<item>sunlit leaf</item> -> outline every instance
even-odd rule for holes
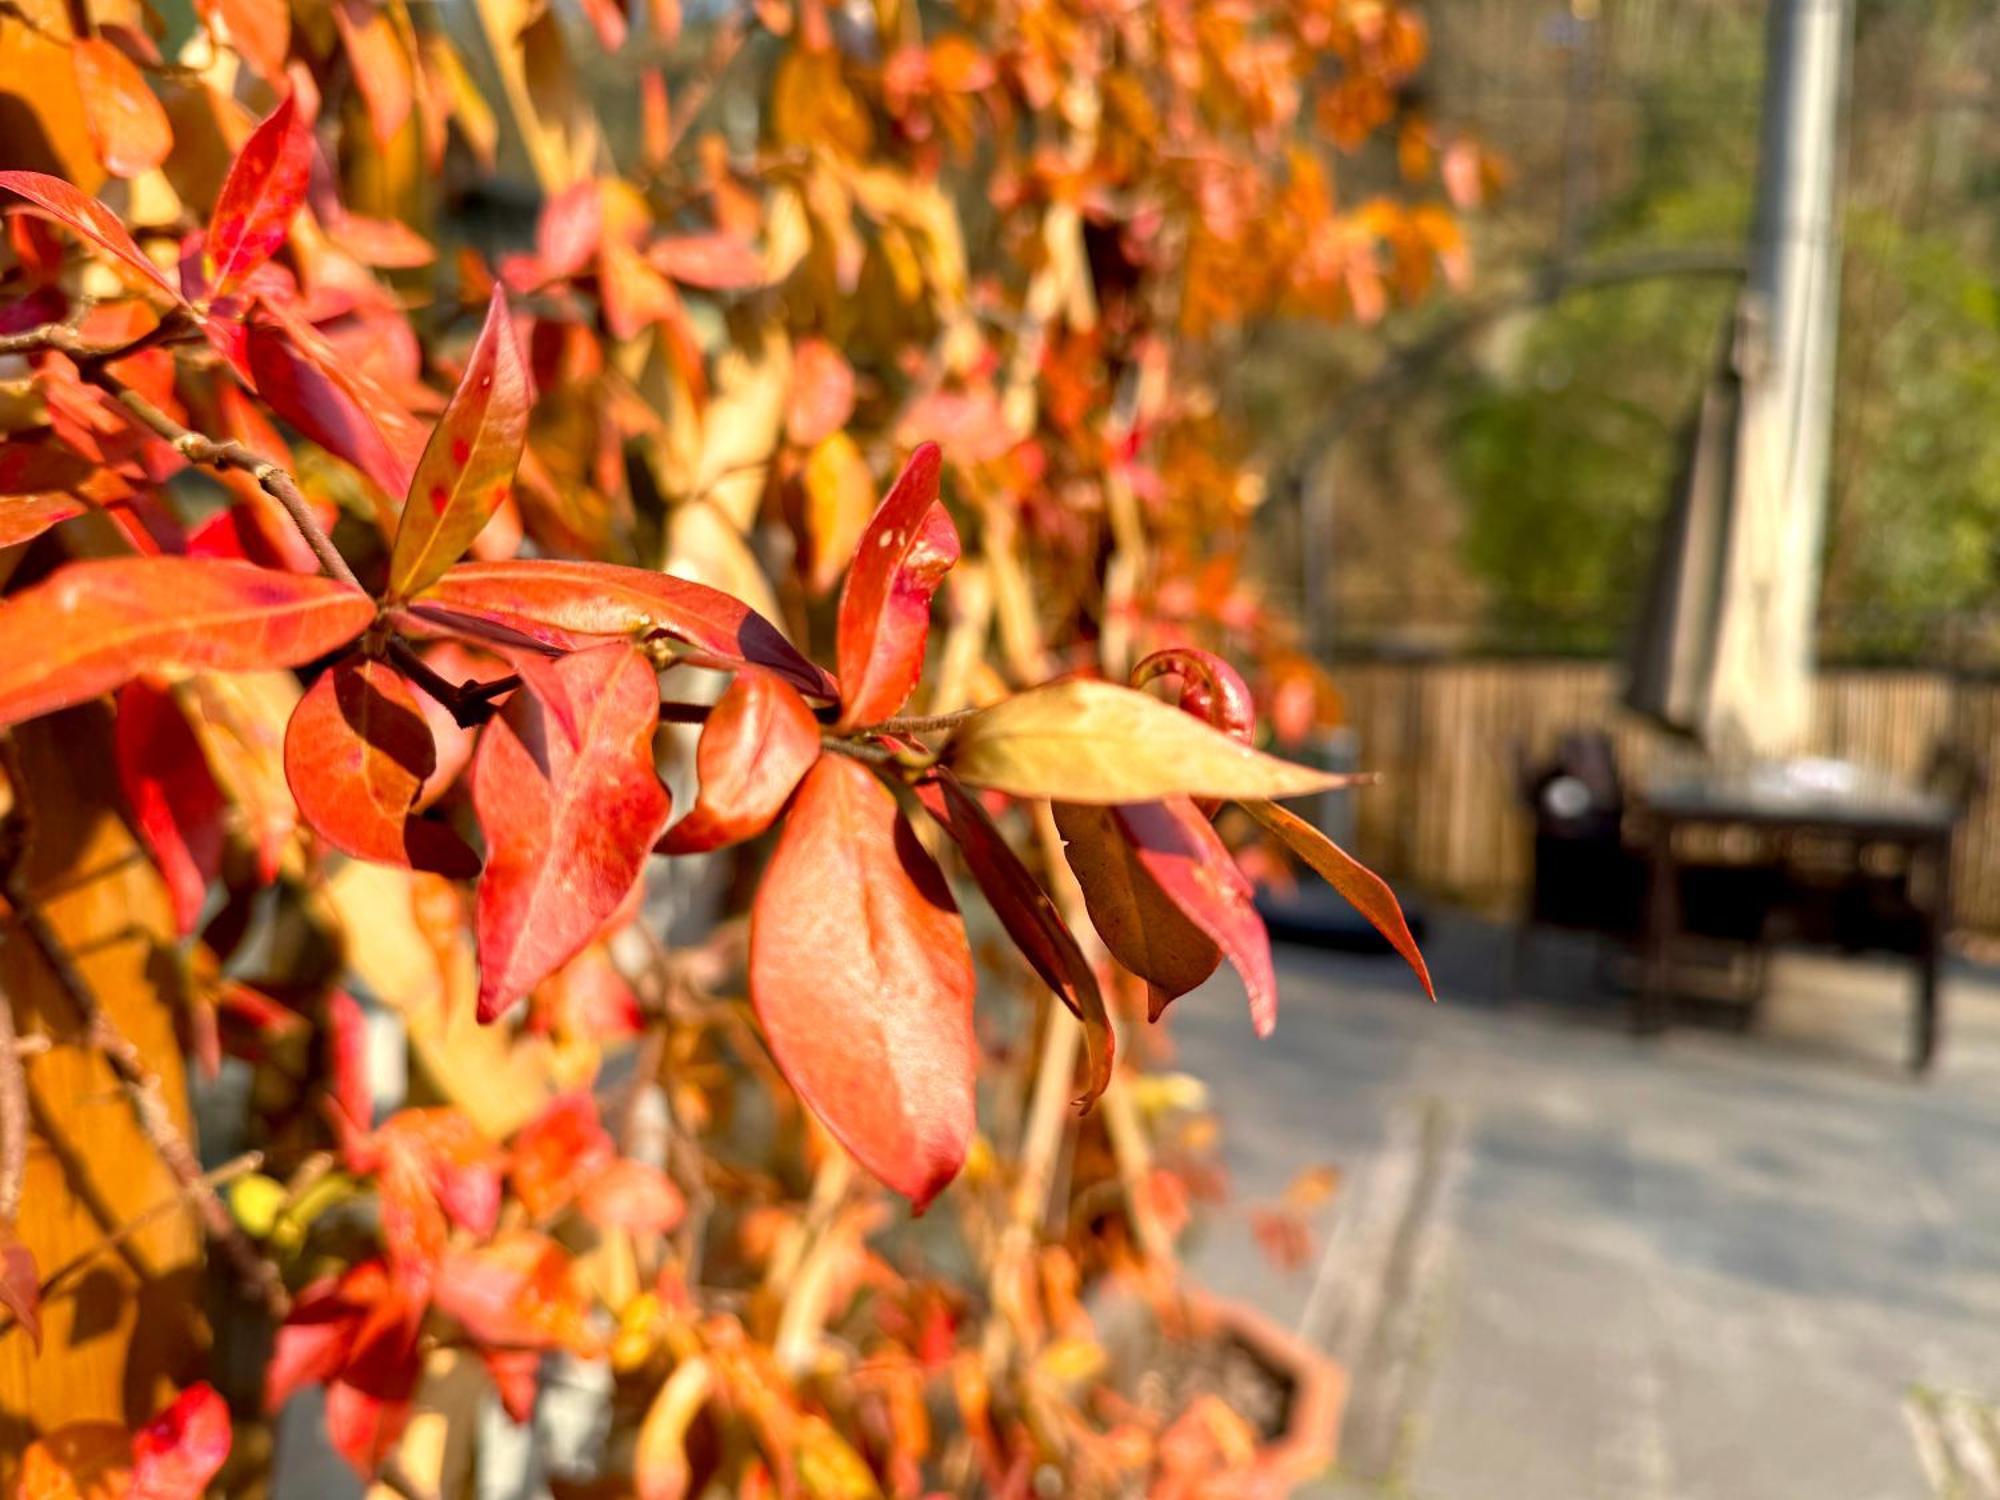
[[[1001,923],[1027,962],[1084,1026],[1090,1076],[1078,1105],[1088,1108],[1110,1083],[1114,1052],[1114,1038],[1097,977],[1053,901],[1008,842],[983,805],[948,771],[941,771],[918,788],[919,796],[952,836],[966,859],[967,867]]]
[[[1022,692],[978,713],[959,726],[946,749],[946,760],[966,782],[1017,795],[1104,804],[1151,800],[1175,794],[1226,798],[1295,796],[1342,785],[1351,778],[1283,761],[1252,749],[1145,693],[1099,681],[1077,679],[1056,682]]]
[[[854,370],[843,355],[827,340],[814,338],[800,341],[793,352],[792,385],[786,412],[787,438],[798,446],[812,448],[843,428],[852,414],[855,396]]]
[[[388,496],[407,494],[416,461],[408,443],[408,413],[392,413],[382,401],[367,399],[350,372],[338,371],[332,351],[302,350],[293,330],[259,322],[250,324],[245,341],[246,363],[259,396],[298,432],[363,473]]]
[[[1250,815],[1277,836],[1342,895],[1377,929],[1415,973],[1427,994],[1435,1001],[1435,991],[1424,959],[1409,928],[1398,901],[1388,884],[1305,820],[1273,803],[1252,799],[1241,804]]]
[[[755,669],[741,670],[705,720],[697,748],[698,795],[694,806],[667,834],[660,847],[667,855],[703,852],[754,837],[770,826],[820,751],[820,726],[796,690],[774,675]]]
[[[417,800],[436,765],[436,744],[414,690],[393,668],[356,655],[319,676],[291,716],[285,735],[284,762],[288,784],[306,822],[333,847],[360,858],[464,877],[479,868],[477,859],[450,828],[414,817]]]
[[[256,127],[232,163],[211,217],[205,248],[213,266],[213,292],[218,298],[235,290],[285,242],[294,215],[305,200],[311,164],[311,135],[298,113],[295,96],[288,94],[275,110]]]
[[[973,1133],[976,1048],[971,1022],[974,978],[966,932],[941,874],[904,819],[891,792],[859,761],[827,753],[806,775],[752,907],[750,994],[775,1060],[800,1097],[862,1165],[921,1210],[960,1170]]]
[[[729,594],[671,575],[605,563],[552,560],[515,560],[456,565],[420,596],[420,601],[512,628],[528,638],[550,639],[546,631],[557,632],[555,644],[576,646],[576,637],[667,637],[688,644],[703,663],[728,668],[748,664],[766,667],[809,695],[830,699],[836,691],[826,674],[806,660],[769,622]]]
[[[147,257],[112,210],[64,180],[35,171],[0,171],[0,186],[21,196],[52,217],[106,251],[174,301],[180,302],[180,293],[165,271]]]
[[[165,111],[137,65],[111,41],[100,35],[72,41],[70,49],[87,127],[104,167],[115,177],[133,178],[160,166],[173,147],[173,134]]]
[[[802,477],[807,581],[815,595],[830,591],[857,553],[875,505],[873,476],[857,445],[846,433],[836,431],[818,443],[808,454]]]
[[[928,635],[932,594],[961,553],[959,538],[947,512],[937,498],[942,455],[934,443],[919,445],[863,532],[841,596],[837,625],[837,652],[841,694],[840,729],[876,724],[892,715],[905,703],[921,672]]]
[[[497,289],[459,385],[423,452],[403,512],[390,563],[390,595],[401,598],[432,584],[462,554],[504,500],[510,488],[526,435],[532,391],[504,294]]]
[[[696,1356],[681,1361],[657,1392],[640,1426],[634,1458],[634,1482],[639,1500],[687,1500],[692,1476],[686,1449],[688,1431],[707,1400],[713,1383],[713,1373],[707,1358]]]
[[[765,279],[762,259],[752,246],[730,233],[672,236],[658,241],[647,250],[647,257],[658,270],[682,285],[718,290],[738,290],[760,285]]]
[[[654,769],[652,743],[658,720],[658,682],[645,657],[629,644],[611,644],[565,658],[555,666],[585,709],[579,744],[572,745],[532,691],[519,693],[482,735],[471,772],[472,798],[489,851],[479,886],[476,922],[480,965],[479,1017],[491,1021],[588,944],[625,901],[669,815],[669,798]]]
[[[360,633],[374,617],[375,604],[356,588],[333,580],[283,573],[233,561],[158,557],[75,562],[0,606],[0,725],[12,724],[90,699],[148,670],[176,667],[239,670],[296,665],[332,651]]]

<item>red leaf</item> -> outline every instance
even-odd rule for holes
[[[644,1237],[670,1233],[680,1222],[686,1209],[681,1193],[656,1167],[622,1156],[610,1162],[583,1186],[578,1207],[584,1218],[603,1229],[622,1229]]]
[[[1424,959],[1408,927],[1397,898],[1384,880],[1343,850],[1312,825],[1275,803],[1253,800],[1242,803],[1245,810],[1276,835],[1341,894],[1381,933],[1417,976],[1428,996],[1435,1002],[1435,990]]]
[[[216,1390],[204,1382],[189,1387],[170,1405],[133,1436],[131,1500],[199,1500],[230,1452],[232,1432],[228,1407]]]
[[[855,375],[847,360],[829,342],[817,338],[800,341],[794,353],[791,390],[786,412],[786,429],[790,442],[809,449],[845,426],[854,409]]]
[[[478,1344],[548,1349],[572,1347],[585,1342],[585,1307],[570,1255],[557,1243],[535,1232],[512,1232],[490,1247],[452,1253],[446,1260],[436,1290],[436,1305],[461,1323]]]
[[[575,184],[546,201],[537,225],[536,254],[541,274],[550,279],[564,279],[577,275],[596,257],[602,235],[603,211],[602,191],[594,179]]]
[[[9,725],[90,699],[150,669],[166,667],[248,670],[297,665],[335,650],[361,632],[375,615],[375,603],[359,590],[337,581],[266,570],[241,562],[148,556],[75,562],[0,606],[0,725]]]
[[[368,1307],[387,1291],[386,1268],[379,1262],[368,1262],[355,1267],[338,1280],[327,1276],[300,1291],[284,1324],[276,1332],[272,1354],[265,1370],[264,1407],[273,1416],[304,1386],[331,1381],[345,1363]]]
[[[369,1263],[352,1271],[342,1284],[345,1288],[363,1272],[371,1272],[365,1290],[372,1300],[366,1302],[337,1377],[329,1384],[326,1395],[326,1430],[330,1444],[361,1472],[373,1472],[400,1437],[410,1417],[412,1395],[422,1366],[417,1342],[424,1314],[424,1301],[411,1297],[385,1275],[378,1263]],[[360,1295],[365,1289],[357,1284],[353,1294]]]
[[[733,234],[718,232],[703,234],[668,237],[657,242],[647,250],[647,257],[657,269],[680,284],[718,290],[736,290],[762,285],[766,279],[763,262],[753,247]]]
[[[495,1387],[503,1408],[516,1424],[525,1424],[532,1417],[538,1392],[541,1357],[539,1350],[488,1349],[480,1351],[482,1361]]]
[[[331,1099],[352,1130],[365,1133],[373,1121],[373,1093],[368,1076],[366,1019],[359,1002],[343,990],[335,989],[325,999]]]
[[[149,851],[168,889],[178,933],[185,937],[196,930],[206,899],[207,888],[220,874],[225,843],[226,798],[217,783],[200,742],[171,693],[139,679],[119,691],[114,732],[114,753],[121,786],[133,816],[134,828]]]
[[[907,824],[889,790],[861,763],[826,753],[802,783],[754,902],[750,942],[751,997],[776,1063],[801,1098],[863,1166],[922,1210],[960,1169],[973,1134],[976,1045],[971,1024],[974,976],[966,933],[942,876]]]
[[[1095,972],[1051,899],[1027,868],[983,806],[949,771],[942,768],[918,787],[918,796],[956,841],[972,875],[1001,924],[1031,967],[1085,1027],[1090,1079],[1078,1105],[1088,1108],[1109,1084],[1116,1044]]]
[[[1222,962],[1221,949],[1176,904],[1124,834],[1110,807],[1056,802],[1051,807],[1065,846],[1064,855],[1080,886],[1093,927],[1117,961],[1170,1000],[1204,983]]]
[[[770,622],[730,595],[695,582],[652,571],[606,563],[547,560],[510,560],[457,565],[424,593],[420,602],[486,621],[565,650],[589,644],[588,636],[639,638],[663,635],[694,647],[694,664],[733,669],[751,663],[771,670],[811,697],[832,698],[836,690],[827,675],[800,655]]]
[[[285,735],[284,760],[287,779],[302,816],[330,845],[359,858],[459,877],[477,871],[477,857],[449,827],[414,817],[417,799],[436,766],[436,750],[426,718],[410,685],[388,665],[357,656],[348,658],[321,675],[294,710]]]
[[[616,52],[624,43],[627,33],[627,18],[618,0],[583,0],[583,9],[597,35],[600,45],[608,52]]]
[[[931,595],[960,554],[959,538],[948,514],[937,500],[941,453],[934,443],[919,445],[865,530],[841,595],[837,626],[837,651],[842,710],[836,727],[845,730],[880,722],[903,705],[921,674],[929,628]]]
[[[164,109],[134,62],[107,39],[96,35],[71,42],[70,51],[88,132],[104,168],[117,178],[134,178],[162,164],[173,147],[173,133]]]
[[[24,1329],[38,1354],[42,1344],[39,1271],[33,1253],[18,1238],[11,1223],[0,1223],[0,1308],[6,1309]]]
[[[390,597],[402,598],[435,582],[464,552],[508,495],[525,439],[533,395],[504,294],[496,289],[459,386],[425,447],[404,506],[390,564]]]
[[[256,127],[233,162],[216,201],[206,240],[206,250],[213,264],[213,296],[220,298],[235,290],[285,242],[293,218],[306,196],[311,166],[312,136],[297,112],[296,98],[290,94]]]
[[[571,745],[532,690],[518,694],[483,734],[473,762],[471,785],[474,808],[487,839],[488,859],[478,888],[477,933],[481,975],[478,1017],[489,1022],[587,945],[633,889],[647,855],[669,818],[670,800],[654,769],[652,742],[659,715],[655,670],[630,644],[611,644],[566,658],[555,666],[577,702],[587,706],[579,744]]]
[[[258,393],[273,411],[313,442],[357,468],[389,496],[406,495],[420,449],[414,419],[355,372],[341,369],[333,351],[303,323],[283,328],[254,322],[245,335],[245,361]]]
[[[514,1192],[532,1221],[541,1222],[553,1217],[573,1199],[582,1181],[603,1168],[616,1154],[615,1144],[600,1122],[596,1103],[587,1091],[575,1090],[554,1097],[541,1113],[518,1131],[511,1148],[509,1172]]]
[[[697,750],[698,795],[694,807],[668,833],[659,847],[669,855],[703,852],[754,837],[770,826],[820,751],[820,726],[799,694],[779,678],[755,668],[740,671],[704,723]]]
[[[1208,821],[1188,797],[1174,797],[1163,801],[1119,805],[1108,811],[1138,859],[1180,911],[1214,943],[1238,970],[1246,987],[1253,1026],[1259,1036],[1267,1036],[1276,1024],[1277,994],[1267,931],[1254,906],[1254,890]],[[1157,1020],[1171,996],[1155,991],[1151,1018]]]
[[[145,255],[113,211],[60,178],[29,171],[0,171],[0,186],[12,191],[121,261],[177,303],[183,299],[168,275]]]
[[[1182,679],[1179,707],[1246,745],[1254,743],[1256,718],[1254,699],[1245,681],[1230,662],[1208,651],[1189,648],[1171,648],[1152,653],[1134,667],[1130,681],[1136,688],[1160,676],[1177,675]]]

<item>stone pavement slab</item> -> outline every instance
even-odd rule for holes
[[[1592,992],[1588,949],[1558,939],[1542,945],[1525,1002],[1496,1000],[1508,933],[1446,917],[1428,943],[1444,1004],[1429,1006],[1394,961],[1284,949],[1278,1034],[1258,1044],[1229,976],[1175,1005],[1181,1064],[1209,1084],[1238,1206],[1274,1201],[1300,1167],[1331,1161],[1345,1173],[1342,1193],[1317,1226],[1329,1258],[1290,1274],[1259,1253],[1243,1212],[1216,1214],[1191,1247],[1195,1275],[1333,1346],[1358,1380],[1345,1442],[1351,1473],[1325,1494],[1434,1500],[1870,1500],[1930,1495],[1903,1408],[1914,1390],[1934,1388],[2000,1397],[2000,983],[1988,972],[1953,973],[1942,1062],[1927,1082],[1901,1070],[1911,979],[1896,964],[1784,955],[1755,1033],[1686,1029],[1643,1043],[1624,1034],[1619,1006]],[[1401,1356],[1386,1360],[1369,1326],[1396,1316]],[[1435,1202],[1411,1212],[1410,1183],[1429,1181]]]

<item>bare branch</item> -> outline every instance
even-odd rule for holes
[[[12,1224],[17,1218],[22,1195],[27,1150],[28,1108],[25,1076],[10,998],[0,993],[0,1224]]]
[[[14,916],[20,930],[28,936],[81,1016],[88,1036],[104,1057],[121,1086],[144,1134],[195,1206],[207,1230],[237,1274],[274,1319],[282,1319],[289,1307],[289,1297],[277,1272],[249,1240],[207,1180],[196,1156],[167,1107],[159,1081],[137,1048],[105,1012],[91,986],[76,967],[61,939],[33,905],[17,898]]]

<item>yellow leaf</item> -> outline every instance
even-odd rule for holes
[[[803,477],[806,498],[805,529],[809,542],[809,587],[817,595],[830,589],[845,570],[875,509],[876,499],[872,473],[854,441],[844,432],[836,432],[816,445],[808,456]]]
[[[945,759],[965,782],[1015,795],[1101,805],[1155,800],[1176,794],[1225,798],[1271,798],[1303,795],[1350,783],[1354,778],[1283,761],[1246,747],[1190,715],[1142,692],[1100,681],[1070,680],[1030,689],[980,712],[960,725],[947,747]]]

